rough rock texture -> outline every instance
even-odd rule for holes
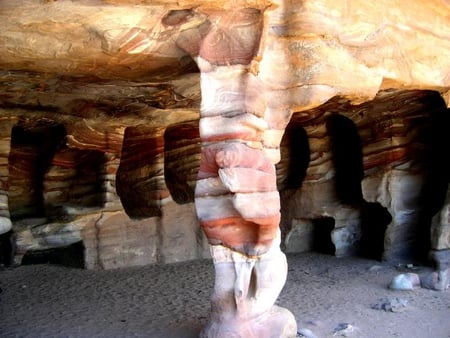
[[[420,196],[418,185],[424,175],[414,162],[421,147],[444,149],[446,139],[420,140],[422,123],[438,119],[445,125],[446,117],[431,112],[436,105],[446,109],[433,92],[411,91],[412,88],[436,90],[448,99],[448,46],[446,18],[448,7],[441,2],[415,3],[405,8],[380,3],[375,6],[355,1],[344,6],[326,1],[295,3],[249,2],[238,8],[228,3],[192,2],[156,4],[114,1],[102,2],[86,1],[76,4],[66,1],[48,2],[22,1],[2,4],[1,15],[5,24],[0,38],[5,47],[1,52],[2,128],[2,158],[11,158],[2,173],[11,170],[11,175],[2,174],[2,182],[8,181],[2,201],[2,226],[5,232],[10,226],[9,215],[25,215],[45,203],[54,214],[63,202],[101,208],[107,200],[121,210],[117,195],[130,217],[158,217],[162,205],[171,198],[179,203],[191,203],[200,159],[200,137],[197,130],[200,105],[199,67],[203,67],[203,114],[216,116],[202,120],[203,139],[217,136],[217,128],[225,128],[225,137],[256,127],[259,132],[250,136],[263,141],[261,145],[271,162],[278,162],[277,146],[289,121],[281,146],[281,161],[277,166],[278,189],[290,200],[292,189],[302,188],[295,196],[326,195],[325,201],[319,196],[307,200],[334,212],[315,212],[302,202],[291,213],[293,202],[281,203],[283,239],[289,230],[293,219],[310,219],[317,223],[334,222],[332,237],[337,255],[352,253],[359,240],[358,225],[362,208],[370,215],[378,214],[386,228],[385,257],[398,256],[397,252],[408,251],[404,243],[414,218],[414,205],[403,206],[397,196]],[[67,144],[52,151],[30,139],[44,127],[47,142],[54,145],[62,136]],[[433,248],[445,250],[445,225],[433,225]],[[357,145],[352,147],[354,155],[339,154],[338,142],[361,143],[362,165]],[[250,177],[247,169],[222,170],[221,177]],[[353,130],[354,139],[339,141],[339,129]],[[76,177],[75,172],[86,174],[90,169],[92,179]],[[361,204],[361,193],[366,202],[381,204],[379,213],[375,204]],[[348,191],[348,196],[336,196],[335,190]],[[213,71],[207,69],[209,61],[219,67]],[[353,173],[362,181],[348,182]],[[38,156],[36,164],[26,152]],[[229,79],[237,77],[245,79],[234,83]],[[346,118],[327,118],[338,113]],[[29,171],[36,171],[37,175],[25,177]],[[86,166],[94,158],[95,168]],[[239,116],[239,110],[253,113]],[[207,62],[194,63],[198,57]],[[233,114],[223,120],[220,115]],[[21,189],[26,184],[34,189]]]
[[[382,91],[371,101],[357,106],[333,99],[319,107],[309,111],[310,121],[300,115],[294,115],[286,132],[301,147],[311,155],[299,163],[286,156],[278,166],[286,168],[292,167],[300,173],[302,187],[293,193],[296,184],[289,171],[283,173],[284,181],[282,186],[291,189],[281,193],[285,197],[282,206],[285,215],[283,225],[288,229],[300,219],[318,220],[331,217],[334,222],[331,231],[337,236],[335,242],[337,254],[351,253],[356,242],[360,242],[361,250],[368,250],[381,257],[384,243],[384,256],[388,259],[410,258],[420,246],[429,246],[431,217],[440,209],[440,214],[433,219],[433,248],[437,248],[438,239],[445,242],[445,201],[448,184],[448,169],[445,163],[440,162],[438,154],[448,148],[449,140],[444,130],[449,118],[444,101],[433,91]],[[337,230],[344,227],[351,232],[339,240]],[[289,142],[282,142],[282,153],[290,154]]]
[[[220,1],[169,1],[126,0],[42,1],[1,1],[0,66],[0,242],[17,242],[16,261],[33,251],[77,245],[84,267],[109,268],[207,257],[206,241],[210,246],[217,273],[210,323],[202,334],[212,337],[228,336],[230,326],[235,336],[260,337],[260,320],[272,319],[266,329],[276,336],[295,336],[295,320],[287,311],[272,307],[285,280],[284,255],[278,246],[290,251],[315,250],[340,256],[356,254],[395,261],[433,259],[440,274],[446,271],[450,246],[448,193],[450,166],[441,157],[448,152],[450,68],[450,7],[447,1],[378,2],[313,0],[299,2],[278,0]],[[274,273],[278,282],[267,282]],[[230,269],[237,273],[223,276]]]
[[[252,73],[251,62],[257,57],[257,53],[271,53],[261,42],[264,36],[263,23],[271,25],[272,15],[265,16],[257,9],[244,8],[226,12],[211,12],[206,22],[182,31],[177,40],[177,45],[191,55],[198,65],[201,75],[200,81],[202,97],[200,112],[199,132],[202,143],[200,164],[195,192],[195,201],[198,219],[211,246],[211,253],[216,269],[216,279],[212,298],[210,322],[201,333],[201,337],[292,337],[296,335],[297,325],[294,317],[288,310],[277,307],[274,304],[285,282],[287,272],[286,259],[280,248],[280,198],[277,190],[275,165],[279,160],[280,130],[287,124],[289,116],[279,114],[279,108],[270,113],[264,104],[266,91],[261,91],[265,86],[263,81]],[[188,23],[194,19],[185,17]]]

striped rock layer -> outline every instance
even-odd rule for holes
[[[120,0],[71,2],[67,1],[39,2],[24,0],[19,3],[7,2],[1,5],[0,16],[4,23],[0,39],[5,48],[0,50],[2,121],[2,148],[0,205],[2,232],[11,228],[10,215],[25,215],[43,201],[39,193],[34,197],[21,187],[21,181],[44,193],[49,202],[81,200],[67,197],[70,184],[57,181],[75,177],[73,166],[79,160],[83,169],[89,156],[98,156],[91,174],[102,182],[96,186],[107,196],[82,205],[109,203],[117,198],[115,174],[120,165],[118,190],[131,217],[150,217],[159,213],[162,205],[171,199],[183,203],[193,201],[196,171],[200,164],[200,138],[206,144],[235,142],[263,152],[272,163],[277,163],[278,190],[302,187],[308,195],[321,189],[331,204],[336,204],[333,184],[324,184],[334,180],[333,138],[326,136],[334,129],[326,126],[328,118],[316,118],[322,105],[323,117],[333,114],[343,115],[356,123],[363,147],[364,186],[355,199],[343,197],[344,201],[375,200],[373,191],[397,175],[371,179],[387,163],[402,161],[418,149],[413,143],[405,141],[413,135],[409,130],[420,126],[408,117],[408,128],[400,127],[404,117],[389,118],[398,108],[394,102],[411,106],[417,104],[408,97],[416,90],[433,90],[448,102],[448,6],[441,1],[415,1],[406,6],[380,0],[376,6],[357,0],[344,4],[326,0],[301,2],[252,0],[237,4],[231,1],[197,1],[193,0],[160,2]],[[74,151],[73,161],[54,160],[63,168],[51,169],[43,179],[49,181],[41,186],[42,174],[26,178],[24,173],[37,168],[34,158],[41,164],[50,161],[34,151],[31,142],[19,152],[18,129],[30,130],[41,119],[44,125],[58,124],[64,127],[66,146]],[[143,168],[148,164],[132,164],[133,158],[144,159],[130,153],[135,141],[144,148],[147,141],[133,134],[146,128],[151,134],[154,127],[160,150],[149,155],[153,169]],[[314,212],[305,203],[320,205],[322,201],[309,198],[296,208],[295,219],[327,215],[326,211]],[[219,178],[230,181],[229,175],[249,173],[248,167],[223,170]],[[133,197],[129,186],[145,187],[145,200]],[[249,241],[239,244],[240,248],[258,245],[257,231]],[[263,242],[275,234],[275,226],[263,229]],[[82,187],[77,194],[92,200],[91,188]],[[145,172],[159,177],[138,185]],[[70,151],[56,149],[55,158],[67,158]],[[350,107],[367,101],[363,112]],[[290,221],[282,217],[282,230],[290,228]],[[179,143],[186,131],[191,145]],[[200,133],[188,131],[191,125],[200,125]],[[344,120],[338,117],[328,124],[340,124]],[[164,147],[165,161],[157,157]],[[269,192],[263,191],[261,196],[271,199]],[[305,145],[302,135],[306,135],[310,145]],[[217,232],[212,242],[221,242]],[[388,113],[375,108],[379,103]],[[181,158],[179,149],[190,156]],[[388,212],[395,217],[396,207]],[[52,143],[57,140],[44,133]],[[250,197],[239,201],[252,201]]]
[[[439,154],[446,153],[449,92],[449,6],[445,1],[371,2],[357,0],[342,2],[328,0],[286,1],[171,0],[162,2],[139,0],[34,1],[2,2],[0,15],[3,25],[0,34],[0,143],[0,233],[16,234],[19,253],[83,242],[87,266],[109,268],[129,264],[176,261],[180,257],[204,257],[203,232],[209,242],[216,269],[216,281],[211,320],[202,336],[288,337],[296,335],[295,318],[273,305],[285,280],[287,269],[280,246],[319,238],[320,245],[338,256],[349,253],[362,242],[387,257],[408,256],[410,248],[419,247],[422,252],[432,249],[441,269],[445,269],[449,251],[448,228],[448,167],[440,162]],[[431,237],[429,243],[418,244],[418,239]],[[152,249],[137,250],[150,242]],[[195,200],[196,216],[191,203]],[[322,235],[316,229],[326,229]]]

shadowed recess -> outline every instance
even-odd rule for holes
[[[416,223],[416,227],[413,231],[412,246],[413,249],[412,256],[418,260],[424,262],[428,262],[428,255],[431,245],[430,238],[431,219],[444,205],[450,181],[450,164],[448,160],[443,160],[442,156],[449,153],[450,145],[450,135],[447,128],[450,124],[450,110],[446,108],[446,104],[438,93],[434,93],[427,103],[427,107],[429,114],[426,120],[419,122],[423,125],[418,135],[417,141],[423,145],[417,155],[416,161],[423,167],[424,173],[424,182],[421,191],[418,203],[420,207],[418,220]]]
[[[196,178],[200,164],[201,151],[199,129],[199,121],[189,121],[191,122],[182,123],[169,126],[164,133],[164,176],[166,184],[174,201],[177,203],[182,204],[194,202],[194,194]]]
[[[281,160],[276,166],[278,179],[277,184],[279,190],[292,189],[296,189],[300,188],[305,177],[310,160],[310,149],[307,135],[305,130],[302,126],[289,124],[285,132],[281,142]]]
[[[335,170],[335,185],[337,197],[342,203],[351,205],[361,203],[363,199],[361,187],[361,181],[364,175],[363,166],[362,148],[361,141],[358,131],[354,123],[349,118],[336,114],[328,117],[326,124],[327,130],[330,136],[332,153],[332,158]]]
[[[31,250],[27,251],[22,259],[21,265],[44,264],[50,264],[61,265],[76,268],[84,268],[84,246],[81,241],[73,244],[61,247],[39,250]]]
[[[335,226],[335,222],[334,218],[330,217],[323,217],[312,220],[313,226],[313,251],[325,254],[334,255],[336,250],[335,246],[332,240],[331,233]]]
[[[170,194],[166,186],[164,179],[164,145],[163,128],[154,128],[141,125],[139,126],[126,128],[123,141],[121,160],[117,171],[116,180],[116,189],[126,213],[132,218],[141,218],[159,216],[161,215],[161,205],[163,199],[169,198]]]
[[[55,153],[59,149],[64,145],[66,133],[64,126],[48,119],[43,119],[38,121],[28,122],[23,122],[13,127],[11,135],[11,149],[8,160],[9,164],[9,209],[12,218],[31,216],[43,216],[45,212],[44,205],[43,190],[44,176],[48,170]]]
[[[12,230],[9,231],[5,233],[1,234],[0,235],[0,267],[5,266],[7,267],[12,265],[14,262],[14,257],[16,246],[15,241],[14,234]]]
[[[44,183],[44,198],[45,202],[46,216],[52,219],[57,219],[63,217],[67,217],[64,206],[69,206],[74,208],[93,207],[103,208],[106,199],[105,182],[105,156],[103,152],[95,150],[84,150],[62,147],[54,156],[50,167],[45,176]]]
[[[392,221],[392,217],[388,210],[379,203],[364,202],[360,210],[360,217],[361,235],[358,254],[363,257],[371,259],[381,260],[384,249],[384,240],[385,234],[388,224]]]

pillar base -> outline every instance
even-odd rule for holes
[[[200,338],[294,338],[297,334],[297,324],[294,315],[288,310],[284,308],[276,306],[273,306],[270,310],[254,318],[247,319],[237,316],[233,318],[221,321],[212,321],[204,328],[200,334]]]
[[[215,268],[215,284],[211,302],[211,319],[199,336],[203,338],[292,338],[297,336],[297,325],[294,315],[288,310],[274,304],[285,283],[287,272],[287,264],[286,257],[279,247],[279,236],[277,236],[266,254],[256,257],[250,257],[219,245],[211,245],[211,253]]]

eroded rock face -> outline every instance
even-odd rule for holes
[[[317,250],[339,256],[356,254],[392,260],[424,259],[429,253],[441,273],[448,266],[448,189],[450,168],[440,159],[448,150],[449,51],[448,22],[450,7],[443,1],[412,1],[405,5],[385,0],[376,2],[295,1],[168,1],[164,2],[119,0],[70,2],[65,0],[42,2],[26,0],[1,4],[0,15],[2,22],[0,60],[0,230],[2,243],[17,242],[16,262],[28,252],[80,243],[85,268],[110,268],[209,257],[208,244],[217,271],[211,321],[202,334],[213,338],[229,335],[260,337],[262,330],[278,337],[295,335],[295,320],[288,312],[273,306],[286,278],[285,258],[279,246],[290,251]],[[272,323],[262,329],[258,322]]]
[[[286,259],[279,246],[280,203],[276,183],[275,164],[279,158],[280,135],[271,133],[274,126],[285,125],[287,116],[273,112],[266,114],[264,91],[259,91],[264,86],[259,78],[252,73],[251,63],[264,47],[259,45],[264,35],[262,14],[259,10],[240,9],[227,12],[209,12],[210,25],[206,31],[204,27],[187,29],[189,39],[184,38],[185,30],[177,40],[178,45],[195,59],[201,74],[200,80],[202,96],[199,127],[202,144],[200,165],[195,193],[195,203],[199,221],[211,246],[211,253],[216,269],[214,293],[212,297],[210,322],[201,333],[201,337],[258,337],[262,336],[291,337],[296,336],[296,321],[290,311],[273,306],[284,284],[287,272]],[[264,17],[265,23],[270,24],[270,17]],[[193,34],[200,39],[189,41]]]
[[[334,99],[319,107],[308,111],[311,121],[299,114],[294,115],[287,129],[286,136],[298,131],[298,125],[302,126],[302,132],[308,137],[302,140],[308,144],[309,161],[295,165],[304,169],[299,176],[304,177],[302,185],[293,195],[291,191],[281,192],[287,201],[282,203],[284,219],[282,225],[290,229],[290,223],[297,224],[299,220],[315,220],[326,217],[334,217],[334,234],[342,230],[346,233],[347,243],[337,243],[336,254],[351,254],[360,240],[363,250],[373,245],[379,259],[384,250],[384,258],[394,260],[414,256],[419,247],[423,246],[422,259],[429,248],[431,216],[444,206],[448,181],[447,166],[439,161],[438,153],[447,147],[448,138],[441,128],[448,123],[448,111],[444,102],[435,92],[423,91],[385,91],[378,94],[372,101],[359,105],[352,105]],[[291,171],[281,171],[283,167],[288,168],[293,160],[287,157],[278,164],[278,172],[284,174],[282,188],[296,188],[286,182],[293,181]],[[282,154],[289,154],[288,141],[286,137],[286,143],[282,143]],[[334,129],[329,126],[332,117],[336,125]],[[440,221],[438,228],[443,230],[445,222]],[[349,233],[339,228],[350,228]],[[363,239],[368,233],[370,240]],[[353,139],[351,147],[347,143]]]

